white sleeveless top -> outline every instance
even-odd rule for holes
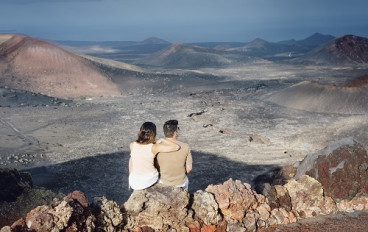
[[[134,142],[132,148],[130,155],[131,156],[132,168],[131,172],[129,176],[129,184],[132,189],[138,190],[147,188],[157,182],[158,178],[158,174],[157,170],[154,166],[154,162],[155,154],[152,153],[152,148],[153,144],[144,144],[144,145]]]

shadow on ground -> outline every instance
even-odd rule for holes
[[[56,192],[60,192],[66,194],[75,190],[81,190],[86,194],[90,202],[97,196],[105,195],[108,199],[116,201],[120,204],[125,202],[133,191],[128,189],[128,170],[129,152],[124,151],[117,153],[98,155],[53,165],[23,170],[31,173],[34,185],[47,188]],[[277,167],[270,165],[249,165],[244,163],[233,161],[223,157],[220,157],[214,154],[192,151],[194,165],[193,170],[189,175],[190,184],[189,185],[189,192],[192,193],[200,189],[204,190],[209,184],[218,184],[222,183],[230,178],[253,184],[258,176],[272,171]]]

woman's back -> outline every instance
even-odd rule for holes
[[[153,144],[152,143],[148,144],[140,144],[136,142],[132,142],[132,148],[130,156],[131,156],[132,162],[132,168],[131,173],[137,175],[152,173],[156,171],[156,169],[154,166],[154,160],[155,154],[152,153],[152,148]]]

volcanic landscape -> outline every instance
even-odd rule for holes
[[[189,175],[189,192],[204,189],[210,184],[219,184],[231,178],[256,185],[258,177],[279,167],[300,161],[308,154],[325,147],[331,142],[346,137],[353,137],[368,149],[368,39],[352,35],[343,35],[337,38],[317,33],[299,42],[294,40],[272,43],[259,39],[246,43],[207,43],[191,44],[171,43],[154,37],[140,42],[116,42],[46,41],[25,36],[4,34],[0,35],[0,165],[30,172],[35,185],[66,194],[77,189],[83,191],[90,198],[104,195],[109,199],[122,203],[126,201],[132,192],[128,187],[128,173],[129,143],[135,140],[140,126],[144,121],[153,121],[158,127],[158,138],[163,137],[162,124],[169,119],[178,119],[180,128],[180,139],[190,145],[194,162],[193,171]]]

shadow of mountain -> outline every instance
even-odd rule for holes
[[[98,155],[70,161],[64,163],[23,170],[31,173],[34,185],[42,187],[66,194],[75,190],[80,190],[85,193],[91,203],[93,197],[105,195],[108,199],[118,202],[119,204],[123,203],[128,199],[132,192],[128,187],[128,173],[129,151],[122,151],[122,152]],[[254,182],[258,176],[272,171],[278,167],[270,165],[250,165],[245,163],[233,161],[223,157],[220,157],[214,154],[192,151],[193,159],[193,170],[189,175],[189,192],[192,193],[200,189],[204,190],[209,184],[218,184],[222,183],[230,178],[239,180],[255,185]]]

